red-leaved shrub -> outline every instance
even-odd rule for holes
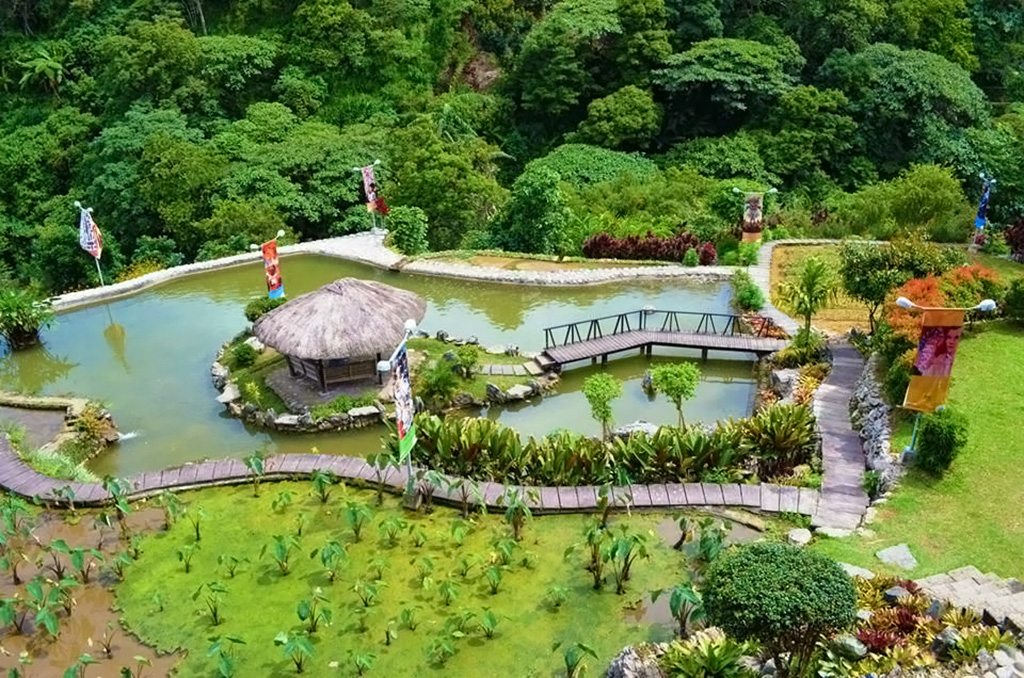
[[[717,252],[713,243],[708,241],[701,247],[699,257],[699,265],[707,266],[715,264],[717,260]]]
[[[1008,227],[1003,233],[1004,239],[1011,250],[1011,254],[1014,259],[1018,261],[1024,261],[1024,216],[1021,216],[1018,220]]]
[[[700,241],[695,235],[685,232],[669,237],[659,237],[649,231],[645,236],[629,236],[622,238],[616,238],[606,233],[590,237],[583,243],[582,250],[585,257],[592,258],[607,258],[633,260],[656,260],[681,262],[689,249],[697,249],[700,255],[700,263],[707,266],[718,258],[713,244],[709,242],[702,247]]]

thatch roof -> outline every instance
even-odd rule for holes
[[[254,324],[253,331],[256,337],[283,354],[305,359],[324,359],[358,357],[374,357],[379,353],[386,357],[396,348],[405,336],[405,323],[409,318],[419,322],[425,314],[426,302],[415,294],[375,282],[351,278],[344,278],[291,300],[264,315]]]

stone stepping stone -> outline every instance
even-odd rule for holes
[[[905,542],[882,550],[876,553],[876,557],[883,562],[887,564],[895,565],[907,570],[915,568],[918,564]]]

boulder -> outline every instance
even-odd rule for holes
[[[468,345],[478,345],[479,341],[477,337],[472,335],[465,339],[465,344]]]
[[[494,345],[484,349],[485,353],[492,355],[504,355],[506,351],[506,345]]]
[[[908,570],[916,567],[918,563],[910,551],[908,545],[903,543],[878,551],[875,556],[884,563],[894,565]]]
[[[535,390],[527,385],[518,384],[509,388],[506,393],[507,398],[511,400],[522,400],[535,395]]]
[[[956,647],[961,638],[959,631],[955,627],[947,626],[944,630],[937,634],[933,640],[931,648],[933,653],[940,658],[948,658],[951,650]],[[982,664],[982,657],[980,654],[977,658],[978,663],[985,670]]]
[[[245,340],[244,344],[248,345],[256,351],[256,352],[261,353],[265,350],[264,344],[256,337],[251,337]]]
[[[381,414],[376,406],[366,406],[362,407],[351,408],[347,413],[350,418],[360,418],[377,417]]]
[[[439,341],[446,342],[449,336],[447,332],[443,330],[438,330],[435,335],[435,339]]]
[[[866,657],[868,653],[867,647],[858,639],[854,635],[846,634],[836,638],[833,642],[833,646],[841,655],[850,660],[855,661]]]
[[[489,402],[498,403],[503,403],[507,400],[505,393],[496,385],[492,383],[487,383],[486,388],[486,398]]]
[[[840,565],[849,576],[854,577],[859,577],[868,580],[873,579],[874,575],[870,570],[846,563],[840,563]]]
[[[799,369],[780,369],[772,371],[770,378],[770,387],[779,397],[781,402],[788,403],[793,402],[794,393],[798,385],[799,377]]]
[[[456,358],[454,351],[448,351],[443,354],[442,359],[447,362],[455,362]]]
[[[787,539],[789,543],[798,546],[805,546],[810,543],[812,536],[810,530],[803,528],[795,528],[788,531]]]
[[[911,594],[906,588],[899,586],[894,586],[884,592],[884,596],[887,603],[894,605],[902,598],[911,596]]]
[[[217,396],[217,402],[221,402],[221,404],[226,405],[230,402],[242,399],[242,391],[239,390],[239,385],[232,381],[225,385],[222,393]]]
[[[998,664],[992,655],[988,651],[987,649],[983,648],[976,657],[976,663],[981,671],[986,672],[990,672],[994,671],[998,668]],[[959,642],[959,635],[957,632],[956,639]],[[946,649],[947,651],[954,646],[948,646]],[[935,643],[933,643],[933,651],[935,647]]]
[[[667,650],[667,645],[643,645],[639,647],[626,647],[612,661],[605,674],[606,678],[664,678],[664,674],[659,665],[658,659]]]
[[[646,370],[643,375],[641,383],[641,387],[644,392],[651,395],[654,391],[652,374],[650,370]]]
[[[654,435],[660,427],[659,425],[644,421],[636,421],[629,424],[616,427],[611,431],[611,436],[625,438],[635,433],[643,433],[649,436]]]
[[[873,616],[873,612],[871,610],[863,609],[859,609],[856,613],[856,617],[858,621],[864,622],[868,622],[871,618]]]
[[[274,421],[275,428],[297,428],[299,421],[298,415],[290,414],[278,416]]]
[[[453,399],[451,404],[454,407],[462,408],[472,406],[475,402],[475,398],[469,392],[459,392]]]
[[[520,350],[517,345],[508,345],[505,349],[505,356],[520,356]]]

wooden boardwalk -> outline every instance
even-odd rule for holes
[[[784,339],[761,338],[755,336],[739,334],[725,335],[680,331],[635,330],[545,349],[544,354],[558,366],[582,360],[601,358],[606,361],[608,355],[624,351],[642,349],[649,351],[651,346],[667,346],[711,350],[748,352],[763,356],[782,349],[789,343]]]
[[[819,499],[818,490],[766,484],[754,485],[692,483],[660,483],[617,488],[618,492],[631,495],[630,506],[636,509],[669,510],[690,507],[735,507],[770,513],[798,513],[811,516],[817,512]],[[39,474],[20,459],[5,436],[0,436],[0,484],[8,491],[52,505],[67,505],[62,488],[73,490],[75,506],[98,506],[111,502],[111,496],[100,484],[67,482]],[[153,496],[165,490],[179,491],[222,485],[243,484],[251,481],[251,474],[240,459],[225,459],[196,463],[138,475],[128,479],[130,501]],[[263,482],[307,478],[316,470],[330,471],[345,481],[375,485],[378,471],[363,459],[325,454],[286,454],[266,458]],[[537,494],[527,502],[538,513],[593,512],[598,510],[598,487],[514,487],[529,494]],[[499,501],[508,487],[495,482],[478,482],[487,509],[503,509]],[[389,492],[403,492],[408,482],[408,469],[389,467],[385,472],[384,483]],[[456,490],[441,486],[434,494],[434,502],[461,507],[462,499]]]

